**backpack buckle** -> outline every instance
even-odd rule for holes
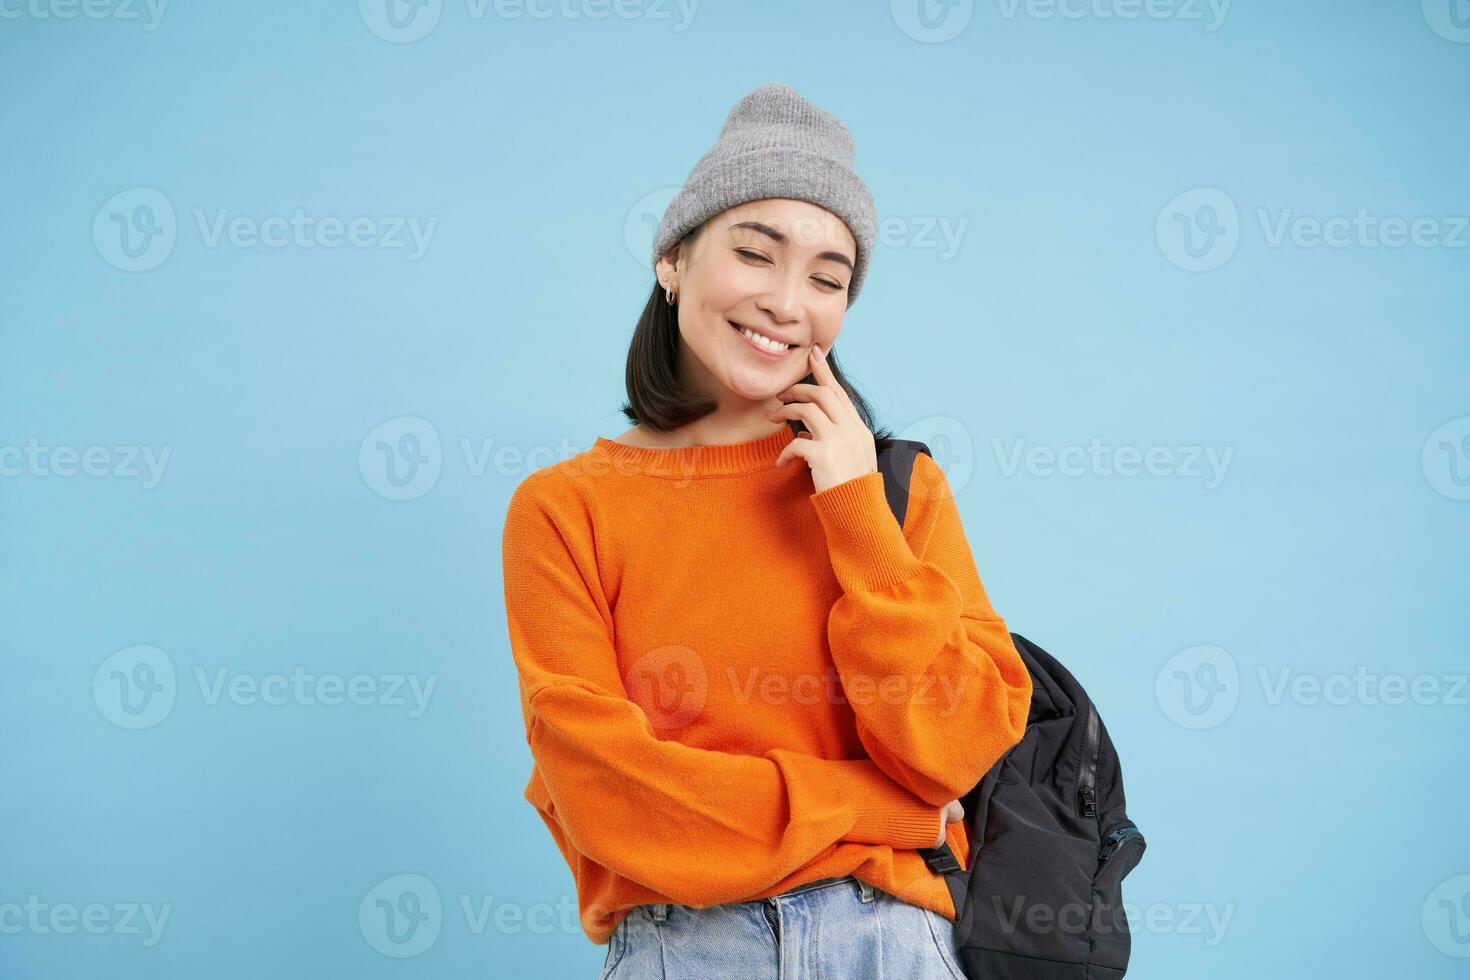
[[[918,850],[924,859],[931,872],[942,875],[963,870],[952,850],[946,842],[938,848],[923,848]]]

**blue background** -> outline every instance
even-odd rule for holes
[[[650,2],[598,20],[571,1],[545,18],[431,0],[417,40],[398,40],[379,3],[170,4],[153,26],[141,5],[63,20],[64,0],[6,0],[0,26],[0,172],[5,173],[0,302],[0,653],[0,977],[594,976],[605,955],[577,927],[570,874],[522,792],[530,767],[505,630],[498,546],[507,496],[528,470],[619,433],[625,346],[649,288],[652,222],[745,91],[782,80],[845,121],[887,231],[836,350],[887,426],[934,441],[956,487],[977,566],[1001,615],[1070,665],[1097,701],[1123,759],[1131,812],[1150,844],[1124,895],[1137,912],[1130,978],[1462,976],[1470,962],[1470,848],[1466,827],[1467,662],[1470,249],[1453,219],[1470,214],[1470,38],[1436,1],[1252,2],[1124,19],[1108,0],[1074,4],[1075,17],[998,0],[954,7],[930,34],[911,4],[703,2],[692,13]],[[195,672],[258,682],[299,669],[315,676],[433,679],[427,707],[211,698]],[[375,242],[401,217],[434,223],[426,247],[231,244],[208,234],[213,221],[292,215],[367,220]],[[422,875],[443,901],[438,936],[415,957],[389,957],[358,913],[396,875]],[[50,906],[170,906],[160,941],[122,930],[42,934],[2,910],[35,897]],[[1272,241],[1274,222],[1359,213],[1435,222],[1438,245]],[[1085,448],[1092,440],[1172,459],[1160,476],[1005,464],[1012,450]],[[1326,682],[1362,669],[1438,686],[1430,703],[1387,704],[1357,689],[1340,704],[1274,690],[1281,676]],[[172,707],[136,729],[111,686],[141,644],[146,667],[175,669]],[[19,455],[28,445],[96,452],[96,476]],[[132,272],[115,221],[156,229]],[[396,486],[382,453],[421,459],[418,482]],[[126,447],[170,454],[153,482]],[[1232,453],[1217,481],[1188,447]],[[1186,228],[1210,265],[1190,272]]]

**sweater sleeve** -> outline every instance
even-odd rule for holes
[[[904,528],[900,527],[887,503],[882,473],[872,472],[810,495],[825,532],[831,564],[843,592],[828,614],[828,640],[833,659],[856,715],[859,735],[871,758],[899,783],[935,806],[964,795],[1023,736],[1030,709],[1031,679],[1001,617],[993,609],[974,564],[954,499],[941,467],[922,452],[915,457]]]
[[[871,759],[831,760],[778,748],[760,756],[705,750],[657,734],[644,707],[630,698],[617,661],[608,606],[599,583],[590,522],[583,508],[560,493],[539,493],[536,473],[519,484],[509,503],[502,544],[507,626],[520,689],[521,708],[534,765],[526,796],[551,828],[564,854],[570,847],[593,862],[683,904],[699,906],[742,900],[778,882],[842,840],[907,848],[931,846],[939,828],[938,809],[901,787]]]

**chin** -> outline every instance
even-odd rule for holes
[[[736,396],[749,401],[764,402],[776,396],[801,379],[799,375],[787,380],[771,375],[759,377],[726,378],[724,383],[727,390]]]

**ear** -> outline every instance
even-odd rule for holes
[[[678,292],[678,271],[679,261],[682,256],[682,242],[676,244],[657,260],[654,268],[656,279],[661,286],[666,282]]]

